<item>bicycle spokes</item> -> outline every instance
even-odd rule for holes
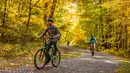
[[[41,51],[39,54],[39,60],[42,60],[44,56],[43,52]]]
[[[56,67],[58,66],[60,62],[61,56],[59,51],[57,51],[56,55],[53,55],[52,64],[55,68]]]
[[[45,54],[42,49],[39,49],[36,53],[34,59],[34,63],[36,68],[39,69],[43,68],[45,65],[46,57],[45,59]]]

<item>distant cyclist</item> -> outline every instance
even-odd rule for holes
[[[97,42],[96,38],[93,33],[89,39],[89,41],[88,41],[90,45],[90,50],[93,57],[95,53],[94,52],[95,46]]]

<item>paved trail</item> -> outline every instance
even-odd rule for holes
[[[69,48],[74,50],[78,50],[86,54],[82,56],[77,58],[69,59],[65,60],[61,60],[60,65],[56,68],[52,67],[52,65],[51,64],[47,65],[44,69],[40,70],[38,70],[33,66],[22,67],[14,69],[8,70],[9,69],[2,71],[1,69],[0,73],[113,73],[113,71],[117,69],[118,67],[119,69],[119,60],[121,60],[113,56],[101,53],[96,52],[95,56],[93,57],[91,57],[90,51],[83,50],[78,48],[70,47],[66,47]],[[65,47],[67,46],[63,46]]]

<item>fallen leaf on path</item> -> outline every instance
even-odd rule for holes
[[[10,65],[16,65],[14,63],[10,63]]]

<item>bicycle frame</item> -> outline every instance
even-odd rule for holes
[[[49,50],[48,46],[46,42],[44,42],[43,45],[42,49],[43,47],[43,51],[48,52]]]
[[[90,46],[91,49],[94,49],[94,43],[91,43]]]
[[[44,52],[49,53],[50,48],[48,48],[49,46],[46,42],[46,41],[47,40],[43,39],[44,40],[43,47],[42,48]],[[50,54],[48,55],[52,58],[50,59],[53,60],[53,58],[52,54]],[[54,48],[52,46],[51,49],[52,47],[52,52],[54,52]]]

